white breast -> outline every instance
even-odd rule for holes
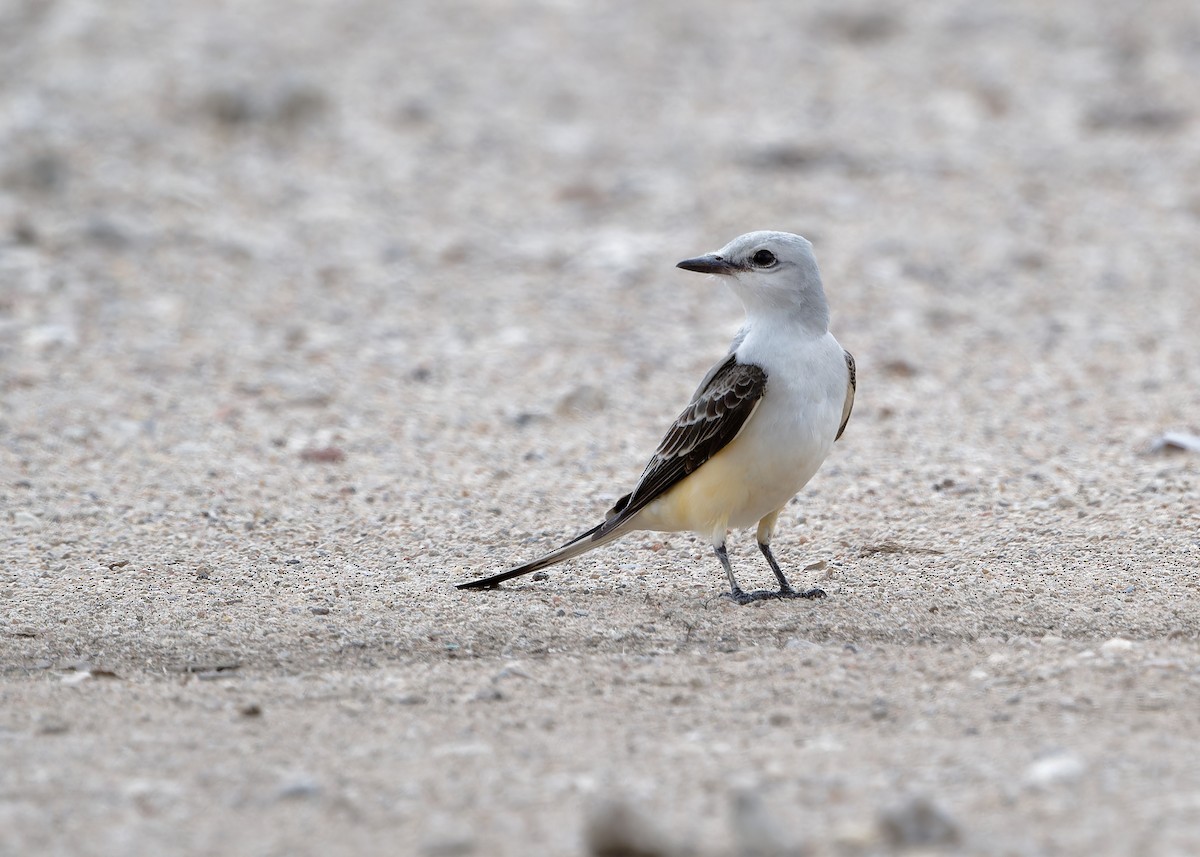
[[[790,331],[791,341],[782,340],[769,328],[760,337],[752,329],[737,350],[738,361],[761,365],[767,373],[767,386],[763,400],[729,451],[742,471],[748,489],[745,502],[730,511],[729,527],[749,527],[766,515],[783,507],[814,475],[831,450],[839,426],[849,378],[842,349],[832,334],[796,337],[794,329]]]

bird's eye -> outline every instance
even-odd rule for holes
[[[777,261],[775,255],[770,251],[765,249],[761,249],[754,253],[751,260],[756,266],[765,268],[773,266]]]

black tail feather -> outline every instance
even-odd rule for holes
[[[581,554],[605,543],[620,534],[611,530],[603,532],[607,521],[581,534],[548,554],[495,575],[455,585],[459,589],[480,589],[491,588],[507,580],[537,571],[541,569]]]

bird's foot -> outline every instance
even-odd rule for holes
[[[789,586],[776,590],[757,590],[746,592],[738,588],[721,595],[740,605],[744,605],[759,601],[770,599],[787,599],[794,598],[817,599],[826,598],[826,593],[818,587],[803,591],[798,591]]]
[[[728,592],[722,593],[721,597],[729,599],[740,605],[745,605],[761,599],[772,593],[764,590],[759,590],[748,593],[739,588],[735,588]]]

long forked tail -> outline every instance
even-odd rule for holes
[[[487,577],[455,585],[459,589],[480,589],[493,587],[504,581],[527,574],[580,555],[609,542],[628,532],[620,526],[604,531],[607,521],[583,533],[555,550],[536,559],[503,572]]]

